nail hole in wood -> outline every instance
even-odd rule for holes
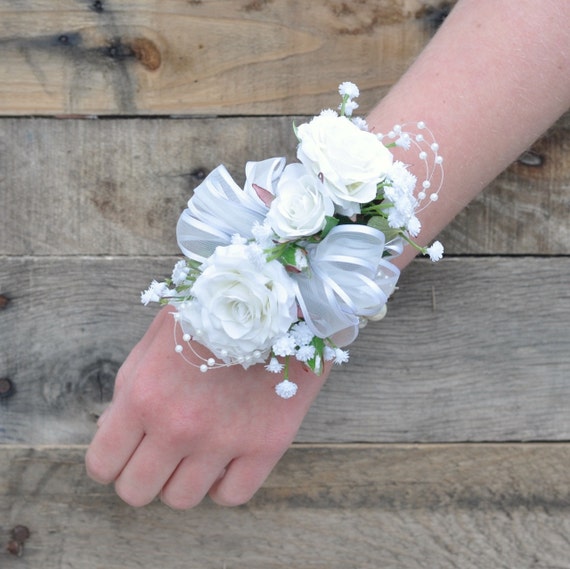
[[[7,399],[13,396],[15,392],[15,388],[13,382],[8,378],[0,378],[0,399]]]

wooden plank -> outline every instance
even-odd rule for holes
[[[5,2],[0,5],[2,60],[0,67],[0,113],[11,115],[48,114],[270,114],[313,113],[336,102],[333,94],[339,82],[349,79],[359,83],[363,90],[362,105],[369,109],[415,58],[434,30],[433,9],[440,5],[439,0],[376,1],[357,3],[323,0],[301,3],[293,1],[221,0],[216,1],[154,0],[35,0],[26,2]]]
[[[491,252],[499,254],[542,254],[567,255],[570,251],[570,113],[567,113],[516,162],[512,165],[456,218],[441,235],[444,242],[450,244],[452,253],[487,254]]]
[[[2,252],[9,255],[92,254],[144,255],[177,253],[175,234],[176,221],[196,185],[222,160],[235,176],[243,180],[246,160],[262,160],[286,151],[292,159],[295,145],[291,118],[275,119],[259,118],[252,123],[244,119],[59,121],[47,119],[0,120],[0,217],[0,240]]]
[[[293,120],[302,121],[301,117],[152,120],[95,120],[3,119],[0,123],[0,253],[8,255],[161,255],[177,253],[174,231],[177,218],[194,188],[206,173],[223,162],[239,183],[243,183],[245,162],[283,155],[294,161],[295,141],[291,127]],[[569,195],[570,191],[570,114],[567,114],[534,148],[540,166],[514,164],[477,200],[458,217],[441,236],[450,254],[569,254],[570,239]]]
[[[483,567],[502,567],[506,569],[568,567],[570,544],[567,538],[570,508],[567,474],[570,463],[569,444],[404,445],[329,447],[297,447],[288,452],[251,503],[231,510],[218,507],[207,501],[190,512],[176,512],[157,502],[137,511],[120,502],[111,489],[97,486],[86,478],[83,465],[84,447],[0,447],[0,514],[2,537],[7,542],[10,528],[20,523],[32,531],[20,559],[0,551],[1,566],[28,568],[120,569],[165,567],[191,569],[282,568],[343,569],[347,567],[405,569],[479,569]]]
[[[299,434],[299,442],[416,442],[532,440],[570,440],[570,333],[569,258],[496,258],[449,258],[438,264],[417,260],[404,275],[384,322],[368,326],[351,349],[351,362],[335,370]],[[44,444],[87,443],[93,434],[94,419],[110,396],[114,372],[148,325],[155,311],[138,304],[138,294],[153,277],[161,278],[171,273],[172,258],[81,258],[75,257],[17,258],[1,257],[0,293],[12,300],[0,314],[0,377],[11,377],[17,391],[13,397],[0,401],[0,441],[7,443]]]

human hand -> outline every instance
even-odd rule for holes
[[[144,506],[159,495],[163,502],[173,508],[186,509],[197,505],[207,494],[220,505],[233,506],[247,502],[258,489],[291,443],[304,417],[328,375],[328,370],[318,377],[297,361],[290,363],[290,376],[300,388],[293,398],[285,400],[275,394],[273,387],[281,378],[266,371],[261,364],[245,370],[241,366],[213,369],[204,374],[183,360],[173,349],[173,318],[168,307],[161,310],[142,339],[133,350],[118,373],[112,402],[98,421],[99,427],[86,455],[87,473],[96,481],[104,484],[115,482],[116,493],[131,506]]]

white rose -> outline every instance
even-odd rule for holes
[[[285,333],[296,320],[297,313],[293,283],[282,265],[277,261],[267,262],[252,245],[233,244],[219,247],[202,265],[202,273],[196,280],[191,290],[193,300],[178,306],[182,328],[197,341],[205,346],[218,358],[228,363],[237,361],[246,367],[252,364],[265,361],[275,338]]]
[[[392,163],[392,154],[377,138],[374,134],[362,130],[347,118],[330,113],[325,113],[298,127],[297,134],[300,141],[297,154],[299,160],[310,170],[321,179],[327,193],[336,205],[339,213],[350,216],[360,212],[360,204],[370,202],[376,197],[377,185],[385,176]]]
[[[326,216],[334,215],[334,205],[331,199],[323,194],[320,181],[309,174],[302,164],[292,164],[286,167],[276,189],[276,198],[272,201],[266,218],[275,233],[281,238],[286,240],[315,234],[324,228],[326,221]]]

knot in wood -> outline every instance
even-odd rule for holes
[[[141,37],[140,38],[136,38],[130,42],[130,47],[135,57],[144,67],[150,71],[155,71],[160,67],[162,60],[161,54],[156,44],[147,38]]]
[[[105,403],[111,400],[114,386],[114,381],[120,365],[116,362],[104,359],[100,359],[83,369],[82,374],[82,379],[77,383],[76,392],[83,400],[99,403]]]
[[[444,1],[437,5],[428,5],[420,9],[416,14],[416,18],[422,19],[426,27],[434,32],[441,26],[451,11],[454,5],[455,1]]]
[[[97,13],[102,13],[104,10],[103,1],[101,0],[94,0],[91,5],[91,9]]]
[[[120,39],[116,39],[107,45],[104,51],[105,55],[114,60],[121,61],[130,58],[134,57],[134,52],[131,47],[127,44],[123,43]]]

